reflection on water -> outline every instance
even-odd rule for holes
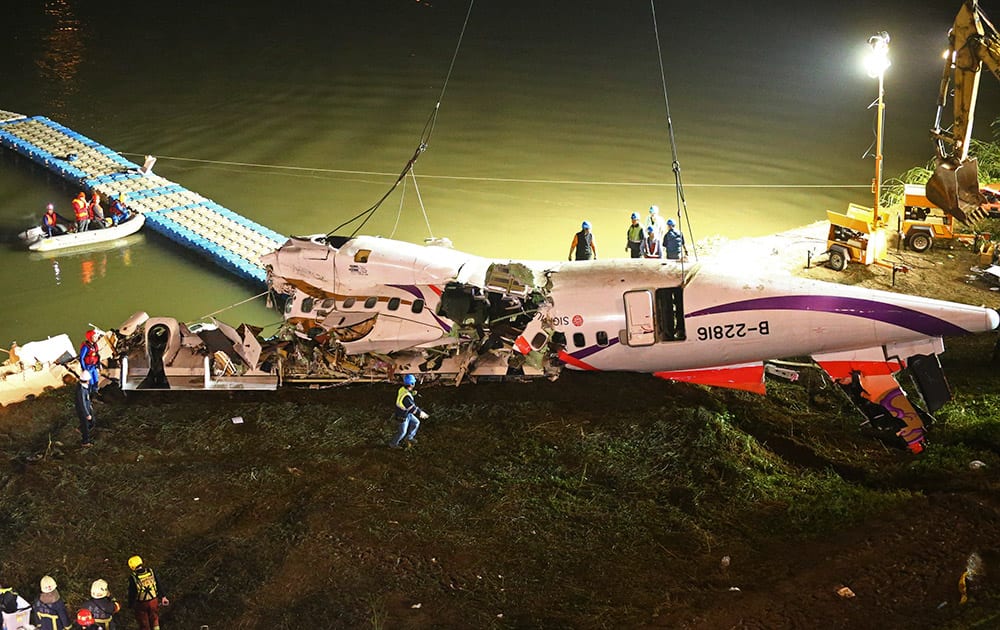
[[[50,24],[42,37],[42,46],[35,61],[50,104],[53,116],[66,114],[67,100],[79,91],[77,76],[86,53],[86,35],[70,3],[65,0],[55,0],[44,3],[44,13],[50,20]]]

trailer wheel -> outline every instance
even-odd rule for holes
[[[933,243],[933,239],[931,235],[923,231],[913,231],[906,237],[906,243],[909,248],[917,252],[924,252],[930,249]]]
[[[830,249],[827,264],[831,269],[838,271],[844,271],[847,267],[849,260],[848,252],[842,247],[834,246]]]

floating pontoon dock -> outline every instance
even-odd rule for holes
[[[128,210],[145,214],[147,227],[201,254],[242,278],[263,284],[267,278],[259,260],[261,256],[278,248],[287,238],[177,184],[143,169],[114,151],[45,117],[31,117],[0,110],[0,145],[28,158],[89,193],[96,190],[105,198],[119,194]]]

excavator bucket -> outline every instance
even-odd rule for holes
[[[978,161],[974,158],[969,158],[961,162],[940,161],[926,184],[926,197],[934,204],[966,225],[972,226],[988,214],[981,206],[984,201],[979,189],[978,174]]]

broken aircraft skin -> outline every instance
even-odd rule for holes
[[[371,236],[345,237],[320,235],[291,239],[278,250],[262,257],[271,290],[285,297],[284,319],[297,338],[314,346],[330,369],[362,379],[392,379],[402,373],[420,374],[425,380],[448,379],[456,383],[486,377],[557,377],[562,369],[644,372],[670,380],[764,392],[764,361],[809,356],[830,375],[889,440],[916,453],[924,449],[926,412],[911,404],[893,375],[909,366],[932,412],[951,397],[936,355],[943,351],[942,337],[992,331],[1000,324],[1000,315],[992,309],[792,277],[747,279],[748,272],[705,262],[686,267],[675,261],[633,259],[577,262],[496,261],[435,245],[424,246]]]

